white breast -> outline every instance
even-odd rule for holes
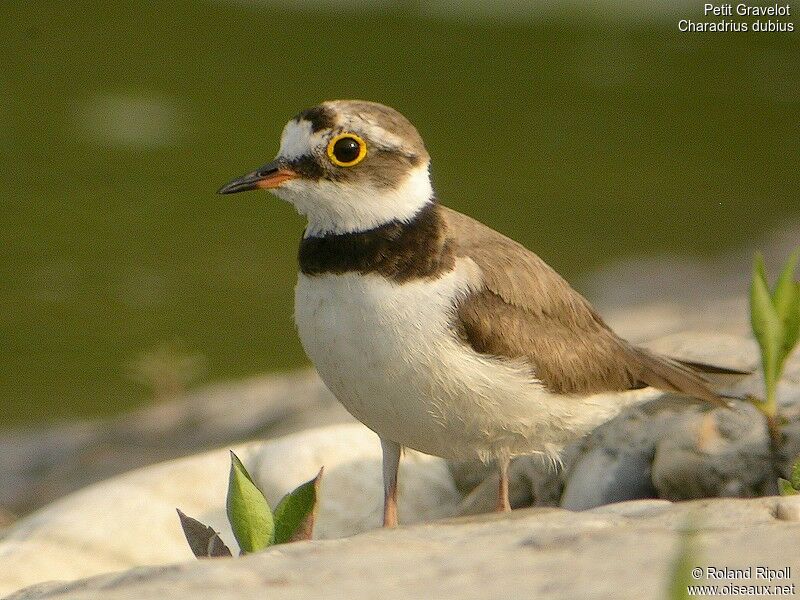
[[[295,317],[302,345],[325,383],[354,416],[383,437],[423,452],[449,458],[492,457],[553,450],[617,412],[626,403],[598,396],[588,397],[589,405],[574,398],[549,394],[532,375],[528,364],[503,361],[474,352],[455,335],[452,324],[456,302],[481,280],[479,270],[470,259],[462,259],[450,273],[436,279],[397,284],[379,275],[344,274],[308,276],[300,274],[296,289]]]

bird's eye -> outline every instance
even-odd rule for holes
[[[366,143],[362,138],[352,133],[342,133],[332,138],[329,143],[327,149],[327,153],[332,163],[341,167],[353,167],[365,158],[367,151]]]

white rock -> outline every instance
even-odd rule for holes
[[[0,543],[0,596],[33,583],[56,579],[69,580],[141,565],[156,565],[192,559],[175,511],[176,507],[217,529],[233,550],[236,546],[226,520],[224,507],[229,467],[229,452],[223,449],[140,469],[94,485],[57,501],[15,524]],[[315,535],[320,538],[336,538],[378,527],[382,510],[381,458],[378,437],[361,425],[348,424],[305,431],[267,442],[255,442],[234,448],[273,507],[284,493],[315,476],[321,465],[325,468]],[[400,520],[412,524],[455,513],[460,497],[443,460],[408,451],[402,462],[400,476]]]
[[[796,525],[774,518],[775,497],[747,500],[714,499],[675,504],[625,503],[614,507],[576,513],[555,508],[518,510],[508,515],[487,515],[418,526],[372,532],[347,539],[306,542],[282,546],[248,557],[185,562],[167,567],[143,568],[65,585],[49,584],[21,592],[8,600],[85,600],[92,597],[107,600],[195,600],[202,597],[217,600],[322,600],[418,600],[483,600],[490,598],[556,600],[633,600],[667,598],[672,568],[681,544],[678,532],[691,522],[698,530],[692,567],[735,567],[760,566],[782,571],[789,578],[769,581],[755,577],[734,582],[741,585],[797,585]],[[731,582],[700,578],[693,583],[706,586]]]
[[[800,496],[788,496],[779,498],[776,508],[776,517],[781,520],[795,522],[800,521]]]
[[[596,514],[612,515],[614,514],[627,517],[644,517],[653,516],[670,510],[673,504],[667,500],[655,499],[641,499],[615,503],[592,508],[589,512]]]

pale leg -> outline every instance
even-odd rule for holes
[[[399,463],[401,452],[401,446],[394,442],[381,438],[381,443],[383,455],[384,508],[383,527],[396,527],[398,523],[397,512],[397,482]]]
[[[506,512],[511,511],[511,508],[509,498],[509,490],[508,471],[510,459],[506,458],[499,458],[497,462],[498,463],[500,479],[499,479],[498,498],[496,508],[496,512]]]

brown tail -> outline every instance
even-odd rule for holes
[[[716,365],[710,365],[705,363],[675,359],[675,361],[694,370],[704,374],[713,374],[739,376],[747,376],[752,374],[752,371],[744,371]]]
[[[636,378],[644,385],[667,391],[671,391],[706,401],[718,406],[728,406],[729,402],[727,397],[716,392],[712,388],[712,382],[705,375],[731,375],[744,376],[750,373],[743,371],[688,361],[681,361],[653,353],[641,348],[633,348],[636,361],[640,368]]]

